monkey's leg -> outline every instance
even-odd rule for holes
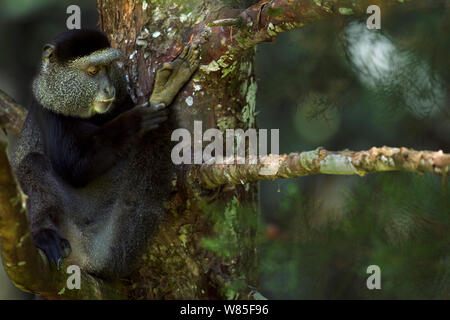
[[[154,88],[150,100],[151,105],[163,104],[168,107],[180,90],[189,79],[199,66],[199,60],[198,62],[199,52],[196,46],[186,47],[180,55],[173,62],[165,63],[162,66],[156,73]]]
[[[50,264],[59,266],[63,258],[67,257],[70,253],[71,249],[69,242],[61,237],[56,226],[63,209],[62,200],[63,195],[59,194],[60,184],[53,171],[49,160],[43,155],[36,153],[32,153],[23,159],[17,170],[17,176],[24,193],[28,196],[27,203],[28,215],[30,223],[30,230],[34,240],[36,247],[42,250],[49,260]]]

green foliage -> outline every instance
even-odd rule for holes
[[[281,16],[285,13],[283,13],[283,9],[281,8],[275,8],[269,7],[267,11],[267,15],[270,16]]]
[[[205,207],[205,211],[209,212],[211,223],[214,223],[214,234],[210,237],[202,239],[202,246],[210,250],[219,256],[228,259],[234,259],[241,254],[241,248],[245,248],[249,247],[248,241],[254,241],[254,239],[246,236],[249,230],[256,230],[257,222],[253,213],[254,209],[241,205],[236,197],[234,197],[227,202],[219,203],[217,207],[211,208]]]
[[[262,216],[266,226],[266,237],[260,246],[260,258],[262,294],[270,298],[308,299],[327,298],[393,299],[450,298],[450,193],[443,188],[441,178],[403,173],[372,174],[364,178],[352,177],[311,176],[293,180],[261,183]],[[382,69],[377,78],[364,69],[366,58],[377,60],[377,53],[370,40],[359,57],[363,60],[358,69],[351,53],[352,38],[344,32],[350,25],[345,19],[332,19],[304,27],[277,37],[277,44],[260,44],[255,64],[259,90],[257,95],[258,125],[262,128],[280,128],[280,153],[310,150],[323,146],[330,150],[363,149],[384,145],[409,147],[420,150],[437,150],[450,151],[450,110],[448,106],[448,86],[450,78],[448,74],[450,39],[444,31],[449,27],[449,10],[431,9],[389,11],[389,15],[383,14],[381,31],[364,31],[364,20],[359,21],[356,44],[369,40],[383,39],[384,49],[397,48],[389,58],[392,73]],[[366,289],[367,267],[374,264],[381,268],[381,290]]]
[[[436,299],[448,297],[450,286],[450,191],[442,191],[440,178],[428,176],[421,177],[412,174],[388,173],[361,179],[357,182],[352,191],[341,194],[346,203],[339,212],[340,218],[317,223],[317,216],[322,214],[323,209],[320,204],[307,199],[296,184],[290,184],[281,204],[279,213],[284,219],[290,216],[288,222],[280,223],[281,235],[279,239],[264,242],[262,246],[262,276],[264,280],[264,288],[276,298],[328,298],[413,299],[417,298]],[[377,265],[381,268],[382,290],[367,290],[366,285],[367,274],[365,269],[370,265]]]
[[[29,15],[47,6],[52,3],[57,2],[54,0],[42,0],[38,1],[32,0],[3,0],[0,4],[0,10],[2,10],[4,15],[10,18],[16,18],[22,16]]]

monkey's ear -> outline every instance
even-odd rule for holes
[[[53,58],[56,48],[54,44],[48,43],[50,44],[46,44],[43,49],[42,58],[47,61],[49,61]]]

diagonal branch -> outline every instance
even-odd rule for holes
[[[388,171],[407,171],[421,173],[430,173],[442,175],[445,179],[450,169],[450,154],[446,154],[441,151],[434,152],[430,151],[416,151],[412,149],[387,147],[377,148],[373,147],[369,150],[356,152],[350,151],[332,152],[320,148],[313,151],[294,153],[287,155],[268,155],[258,164],[205,164],[193,168],[191,174],[198,177],[202,186],[208,189],[212,189],[225,184],[241,184],[265,180],[273,180],[281,178],[293,178],[310,175],[321,174],[346,175],[358,175],[362,176],[368,173]]]
[[[14,100],[1,90],[0,91],[0,128],[4,128],[9,130],[17,134],[21,132],[24,123],[26,118],[27,111],[21,106],[14,101]]]
[[[366,14],[367,8],[371,5],[378,5],[383,13],[385,8],[392,5],[410,1],[408,0],[326,0],[263,0],[245,10],[238,17],[217,20],[209,23],[209,27],[231,27],[233,31],[233,35],[232,39],[228,44],[228,51],[234,53],[252,48],[258,43],[274,41],[277,35],[295,28],[301,27],[326,18],[334,16],[347,16],[351,15],[360,16]],[[441,1],[436,1],[429,5],[441,5]],[[419,4],[424,5],[421,1]]]

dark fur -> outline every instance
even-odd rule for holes
[[[157,127],[159,123],[165,120],[166,110],[152,113],[150,109],[138,108],[130,112],[134,105],[129,95],[124,88],[118,88],[124,85],[122,79],[115,79],[109,74],[110,83],[117,89],[116,99],[107,113],[95,115],[89,118],[79,118],[65,114],[58,106],[57,96],[52,98],[53,104],[44,106],[36,101],[32,104],[31,113],[36,120],[42,134],[45,153],[51,161],[53,169],[66,181],[76,187],[82,187],[108,170],[125,154],[131,149],[138,138],[138,131],[148,131]],[[94,52],[109,47],[109,42],[102,32],[88,30],[73,30],[62,33],[50,42],[55,46],[54,56],[51,60],[52,65],[61,65],[65,62]],[[67,95],[75,94],[68,86]],[[79,101],[74,101],[74,104],[83,101],[81,95]],[[89,104],[84,107],[82,103],[82,109],[89,109]],[[54,71],[46,71],[42,77]],[[52,92],[46,94],[51,97]],[[78,93],[84,96],[83,92]]]
[[[56,56],[59,62],[62,63],[69,61],[73,59],[88,55],[95,51],[111,47],[108,38],[103,33],[93,30],[72,30],[61,33],[49,42],[56,46]]]
[[[19,136],[8,136],[8,155],[22,189],[27,196],[27,207],[31,231],[37,247],[43,250],[52,264],[59,264],[62,258],[68,256],[71,247],[70,263],[80,266],[83,270],[107,278],[116,278],[128,275],[134,268],[164,212],[163,203],[168,198],[173,171],[173,165],[170,158],[171,149],[170,132],[167,127],[155,130],[167,117],[167,110],[142,106],[134,107],[125,85],[118,75],[112,75],[116,92],[116,101],[108,113],[91,117],[76,117],[82,108],[70,109],[78,101],[82,101],[81,106],[93,97],[82,90],[87,81],[84,74],[71,71],[70,77],[79,77],[77,81],[63,81],[65,73],[59,69],[58,77],[49,77],[41,93],[49,95],[49,105],[43,106],[35,100],[27,117],[23,131]],[[56,63],[63,67],[70,60],[109,46],[106,37],[99,32],[83,31],[70,31],[53,39],[52,44],[55,48]],[[160,97],[165,98],[164,104],[169,105],[180,89],[179,84],[187,82],[198,65],[198,52],[189,50],[189,54],[170,62],[173,73],[162,73],[164,86],[156,91],[160,96],[155,103],[161,104]],[[52,86],[56,81],[57,97]],[[47,66],[44,72],[55,72]],[[73,115],[68,117],[67,107]],[[58,112],[52,112],[56,107]]]
[[[138,186],[142,180],[149,183],[141,173],[137,174],[133,158],[137,157],[136,150],[146,145],[144,134],[159,127],[160,123],[167,119],[167,110],[159,110],[155,107],[135,106],[125,87],[123,79],[110,79],[116,90],[116,98],[108,112],[87,118],[80,118],[64,115],[64,110],[52,111],[58,108],[57,98],[51,96],[53,92],[47,92],[53,103],[44,107],[35,99],[31,106],[23,132],[19,137],[12,155],[12,162],[22,189],[29,196],[27,205],[33,238],[37,247],[43,250],[51,263],[59,265],[62,259],[70,253],[71,247],[76,251],[72,255],[84,269],[100,275],[110,275],[128,270],[137,255],[135,251],[141,248],[157,219],[162,213],[161,203],[163,196],[157,192],[151,192],[158,197],[148,196],[147,210],[141,207],[146,201],[133,208],[130,204],[134,196],[125,191],[125,203],[114,207],[112,203],[123,200],[117,185],[125,185],[124,179],[134,180],[133,174],[141,181],[134,181],[132,186]],[[64,62],[109,47],[107,39],[101,32],[77,30],[63,33],[52,40],[51,44],[56,46],[50,63],[61,65],[57,72],[64,72]],[[118,225],[105,230],[105,226],[114,222]],[[51,67],[39,76],[54,72]],[[75,93],[67,86],[67,95]],[[128,161],[131,173],[124,166]],[[114,72],[107,77],[119,77]],[[140,213],[151,210],[144,216]],[[128,237],[137,237],[134,241]]]
[[[41,131],[46,154],[49,158],[55,171],[66,181],[76,187],[82,187],[106,171],[116,163],[118,158],[133,146],[137,131],[140,127],[140,117],[124,116],[116,118],[120,114],[133,108],[134,104],[128,95],[121,105],[117,107],[109,114],[96,116],[90,119],[80,119],[57,114],[44,108],[35,101],[32,105],[30,112],[35,119]]]

